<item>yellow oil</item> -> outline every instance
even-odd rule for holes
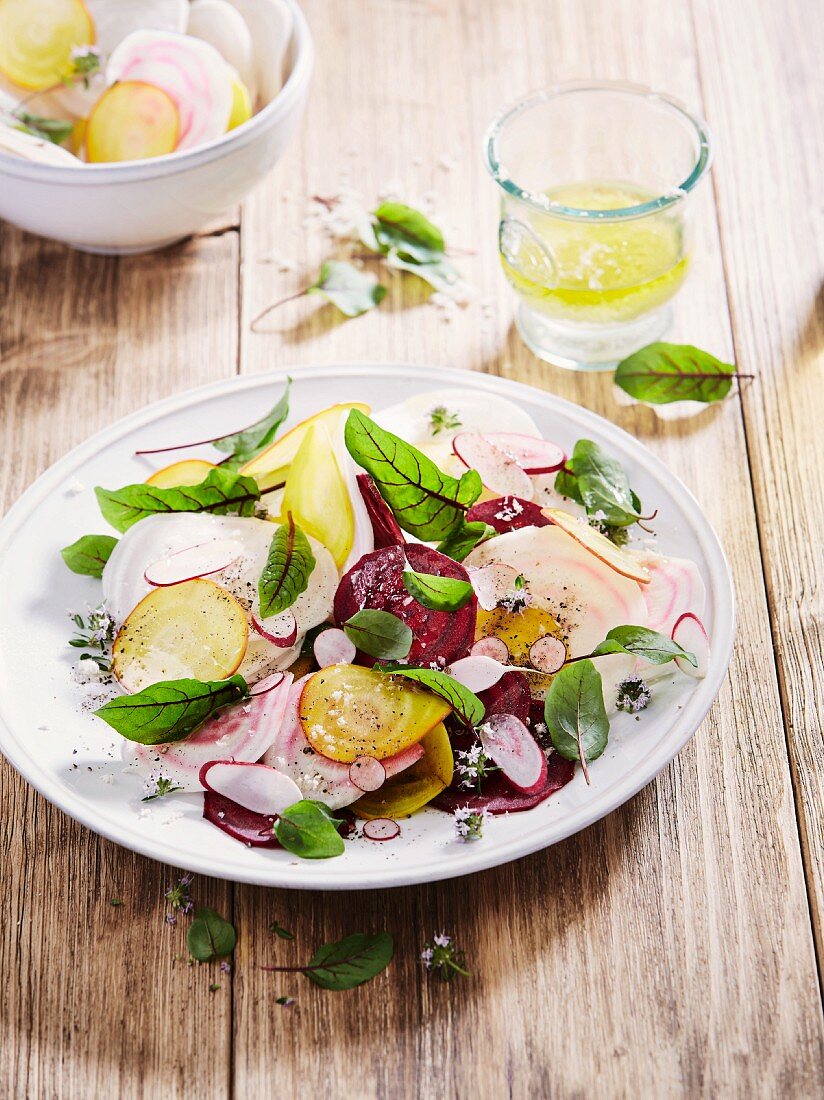
[[[500,257],[507,278],[529,306],[559,320],[597,324],[611,324],[628,321],[659,308],[674,295],[684,280],[689,260],[685,247],[681,212],[670,209],[619,222],[574,221],[547,214],[531,214],[528,227],[552,259],[538,275],[534,264],[522,262],[519,254]],[[625,208],[649,201],[655,194],[632,184],[593,181],[567,185],[545,191],[554,202],[579,209],[606,210]],[[525,239],[518,246],[534,252],[537,243]]]

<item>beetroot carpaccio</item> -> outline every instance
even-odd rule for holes
[[[458,611],[448,612],[431,610],[424,607],[408,593],[403,583],[403,572],[407,564],[416,572],[466,581],[470,578],[462,565],[424,544],[412,543],[402,546],[387,546],[361,558],[342,579],[334,599],[334,614],[336,623],[341,626],[362,608],[389,611],[409,626],[414,636],[407,662],[417,666],[443,665],[467,655],[474,640],[477,602],[473,596],[470,602]],[[375,659],[359,651],[357,662],[371,666]]]
[[[486,817],[528,811],[573,781],[598,785],[611,715],[626,710],[641,724],[621,718],[621,737],[654,737],[638,713],[651,700],[658,675],[702,677],[712,662],[704,583],[696,564],[640,549],[632,525],[618,537],[604,517],[631,499],[631,474],[592,440],[545,440],[525,408],[473,386],[420,393],[374,413],[355,391],[342,403],[307,411],[304,386],[294,380],[301,416],[290,414],[288,383],[267,414],[240,430],[181,446],[148,431],[140,453],[153,467],[145,483],[96,489],[98,504],[116,536],[66,532],[77,540],[62,551],[64,562],[85,580],[102,573],[102,607],[73,617],[87,666],[111,669],[112,697],[95,714],[125,739],[127,765],[144,780],[144,800],[202,792],[204,819],[216,827],[207,838],[221,859],[230,838],[249,848],[285,851],[241,856],[253,870],[261,861],[328,860],[359,844],[358,854],[342,865],[341,882],[365,860],[380,873],[379,849],[398,864],[417,845],[413,861],[440,865],[458,849],[446,839],[495,846],[520,831]],[[583,713],[599,716],[585,766],[560,754],[576,755]],[[420,828],[405,821],[427,807],[454,814]],[[574,498],[562,511],[553,480],[560,468]],[[554,823],[566,812],[563,797],[543,819]],[[170,450],[183,453],[167,466],[152,457]],[[644,659],[665,655],[672,662],[660,669]],[[622,767],[640,754],[611,753]],[[597,496],[606,511],[585,508]],[[419,386],[398,377],[399,389]]]

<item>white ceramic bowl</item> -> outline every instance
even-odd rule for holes
[[[314,64],[314,46],[307,22],[295,0],[283,0],[293,12],[294,28],[284,68],[290,73],[279,93],[256,113],[250,121],[225,136],[198,147],[151,160],[114,164],[82,164],[77,167],[34,163],[0,152],[0,217],[35,234],[52,238],[86,251],[110,254],[136,253],[161,248],[198,231],[240,201],[259,182],[281,156],[298,127],[304,111]],[[244,0],[244,9],[265,9],[269,0]]]

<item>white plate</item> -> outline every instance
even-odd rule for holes
[[[509,398],[527,408],[545,435],[570,449],[578,437],[593,438],[621,460],[642,500],[659,511],[656,523],[661,552],[696,560],[707,584],[711,661],[707,677],[699,682],[677,673],[660,683],[639,722],[623,714],[614,719],[607,752],[591,766],[593,785],[588,789],[578,769],[573,781],[534,810],[493,819],[482,840],[466,845],[455,840],[450,816],[430,809],[402,823],[402,836],[393,842],[351,841],[342,857],[327,861],[301,861],[283,851],[246,848],[201,819],[200,795],[175,795],[142,805],[139,782],[122,773],[119,737],[88,712],[93,706],[71,674],[76,653],[65,644],[71,631],[66,612],[100,601],[100,583],[68,572],[58,550],[85,533],[107,531],[96,504],[93,486],[113,487],[145,479],[159,463],[133,457],[133,450],[215,435],[243,426],[272,405],[286,374],[234,378],[175,396],[113,424],[59,461],[24,494],[0,525],[0,589],[4,598],[0,631],[0,749],[21,774],[47,799],[94,831],[137,852],[192,871],[238,881],[282,887],[325,889],[377,888],[444,879],[482,870],[544,848],[582,829],[618,807],[649,782],[670,762],[694,733],[718,693],[730,659],[734,632],[734,596],[728,566],[717,538],[691,493],[648,450],[626,433],[587,410],[527,386],[475,373],[393,365],[298,369],[292,391],[292,423],[335,401],[367,400],[376,410],[427,389],[455,385]]]

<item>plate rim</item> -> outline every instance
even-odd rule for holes
[[[219,862],[202,855],[186,861],[190,871],[225,880],[277,888],[326,890],[383,889],[446,880],[490,869],[550,847],[597,822],[631,799],[660,774],[694,736],[721,690],[733,653],[736,625],[735,591],[729,563],[720,540],[693,493],[647,445],[622,428],[584,406],[529,384],[464,368],[389,362],[355,362],[294,366],[261,373],[235,375],[180,391],[137,409],[96,432],[55,461],[28,486],[0,520],[0,566],[16,532],[57,483],[69,478],[87,459],[139,427],[196,403],[225,394],[276,385],[291,377],[294,385],[302,380],[345,377],[360,378],[394,373],[405,380],[433,381],[437,385],[455,384],[488,391],[570,415],[570,419],[594,421],[600,430],[634,452],[639,450],[651,474],[668,481],[668,490],[688,521],[708,563],[715,608],[711,642],[715,660],[668,728],[665,751],[655,746],[627,775],[615,781],[619,789],[597,810],[583,802],[563,823],[554,823],[551,836],[514,837],[490,852],[479,845],[465,852],[461,860],[417,866],[407,873],[403,865],[382,868],[378,877],[359,871],[307,867],[295,874],[293,864],[273,863],[270,873]],[[16,737],[0,697],[0,752],[23,778],[50,803],[93,832],[133,852],[176,867],[183,866],[172,842],[136,834],[134,829],[111,822],[80,803],[69,809],[56,780],[41,768]]]

